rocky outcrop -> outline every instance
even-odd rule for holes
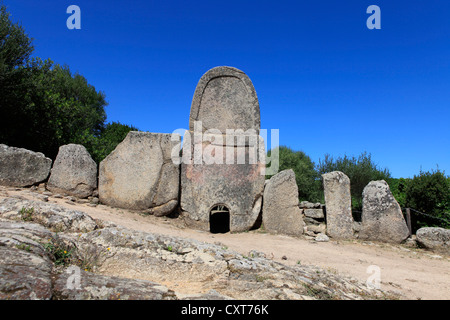
[[[1,202],[0,227],[0,299],[69,299],[74,300],[97,299],[160,299],[164,300],[185,299],[368,299],[385,297],[386,292],[369,289],[362,283],[326,271],[316,267],[300,265],[288,266],[266,258],[264,254],[251,249],[248,255],[243,255],[218,244],[205,243],[194,240],[132,230],[104,222],[100,223],[95,230],[84,232],[69,228],[57,233],[35,222],[9,219],[16,217],[12,213],[15,207],[4,207],[9,201],[18,199],[6,199]],[[67,208],[59,207],[56,211],[66,217],[75,217]],[[80,212],[84,217],[80,220],[90,220],[85,213]]]
[[[162,285],[150,281],[135,279],[128,279],[117,277],[100,275],[82,270],[76,272],[80,273],[75,275],[74,267],[68,267],[62,272],[56,275],[55,278],[52,298],[55,300],[175,300],[176,297],[173,291]],[[75,283],[74,279],[69,277],[79,276],[79,283]]]
[[[402,213],[400,206],[393,196],[388,184],[383,180],[370,182],[363,190],[363,201],[361,228],[359,234],[359,239],[387,242],[400,243],[409,237],[409,231]]]
[[[131,131],[115,150],[100,163],[98,192],[100,201],[109,206],[146,211],[155,215],[160,216],[169,214],[178,205],[179,179],[179,165],[174,164],[171,158],[172,150],[177,147],[176,141],[171,141],[172,135],[144,132]]]
[[[39,201],[18,199],[14,198],[6,198],[0,201],[0,213],[2,218],[5,218],[20,221],[30,221],[38,223],[48,228],[58,232],[66,231],[81,232],[86,232],[94,230],[98,227],[96,222],[89,216],[79,211],[66,209],[56,204]]]
[[[450,229],[446,229],[437,227],[424,227],[417,230],[416,235],[416,241],[422,246],[426,248],[438,251],[441,251],[447,254],[450,254]]]
[[[198,287],[202,291],[215,292],[219,294],[219,298],[230,297],[236,299],[351,299],[382,297],[382,291],[371,291],[362,284],[346,279],[312,266],[287,266],[250,252],[245,256],[219,245],[206,243],[193,240],[136,231],[118,227],[97,230],[80,236],[77,241],[79,250],[83,251],[92,246],[103,249],[108,248],[105,258],[97,270],[101,274],[111,276],[120,275],[127,278],[137,278],[164,284],[172,288],[177,297],[195,296]],[[177,292],[177,287],[186,288],[183,292]]]
[[[21,187],[30,186],[41,182],[47,179],[49,175],[52,162],[50,158],[45,157],[44,154],[21,148],[10,147],[2,144],[0,144],[0,185],[8,186]]]
[[[80,198],[85,198],[91,195],[97,187],[97,165],[84,146],[75,144],[69,144],[60,147],[58,154],[53,165],[47,187],[51,192],[74,196]]]
[[[51,280],[52,262],[41,243],[45,239],[51,237],[52,233],[40,225],[32,223],[14,222],[2,219],[0,222],[0,300],[43,300],[50,299],[52,295],[52,284]]]
[[[45,259],[29,252],[15,248],[4,247],[0,247],[0,300],[46,300],[50,299],[52,295],[51,286],[51,275],[52,265],[50,259]]]
[[[327,234],[331,237],[337,239],[350,239],[354,237],[353,230],[353,220],[351,208],[350,178],[340,171],[334,171],[322,175],[324,190],[326,210],[326,216]]]
[[[264,228],[268,231],[283,234],[298,236],[302,234],[303,232],[304,223],[302,217],[302,213],[299,208],[298,189],[295,178],[295,174],[293,170],[289,169],[280,172],[273,176],[266,185],[264,192],[263,213],[262,217]]]

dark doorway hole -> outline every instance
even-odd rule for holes
[[[210,232],[213,233],[226,233],[230,231],[230,213],[228,208],[224,205],[216,205],[211,209],[210,214]]]

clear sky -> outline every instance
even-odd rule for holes
[[[2,0],[12,14],[13,21],[19,21],[34,40],[35,56],[65,64],[86,77],[89,83],[106,94],[108,120],[133,125],[144,131],[170,133],[179,128],[187,128],[192,97],[198,80],[208,69],[222,65],[233,66],[245,72],[253,83],[259,98],[262,129],[280,129],[280,143],[305,152],[317,163],[327,152],[333,156],[358,155],[364,151],[371,153],[374,161],[382,168],[387,167],[394,177],[410,177],[422,170],[440,169],[450,173],[450,0],[395,1],[365,0],[266,1],[262,0],[193,1],[57,0]],[[69,30],[65,24],[69,16],[66,12],[68,5],[78,5],[81,10],[81,30]],[[378,5],[381,10],[381,29],[368,30],[366,22],[370,15],[366,11],[369,5]]]

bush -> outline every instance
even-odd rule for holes
[[[279,154],[279,172],[287,169],[291,169],[295,172],[299,193],[299,197],[300,201],[305,200],[315,202],[323,201],[323,192],[321,185],[320,178],[315,169],[315,165],[307,155],[302,151],[295,151],[286,146],[278,146]],[[272,151],[268,150],[268,157],[270,157]],[[266,176],[267,180],[272,176]]]
[[[438,217],[442,216],[448,209],[450,205],[450,185],[448,177],[444,176],[446,174],[438,169],[435,171],[428,172],[420,171],[419,175],[415,175],[409,184],[406,190],[406,206],[410,207],[422,212]]]
[[[390,189],[394,196],[397,201],[402,208],[406,207],[406,190],[411,181],[411,179],[407,178],[390,178],[386,181],[389,185]]]
[[[326,154],[324,160],[319,160],[317,170],[320,175],[334,171],[340,171],[346,174],[350,179],[352,202],[353,209],[358,210],[362,210],[362,193],[366,185],[371,181],[380,180],[384,180],[388,181],[391,175],[388,169],[381,169],[371,160],[371,155],[364,151],[358,158],[354,157],[349,157],[346,155],[343,157],[334,158],[328,154]]]
[[[138,129],[133,126],[125,125],[118,122],[113,122],[105,125],[101,130],[99,134],[95,136],[87,132],[79,137],[78,143],[84,145],[91,155],[94,160],[99,163],[116,148],[117,145],[124,140],[129,131],[137,131]]]

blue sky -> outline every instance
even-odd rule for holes
[[[34,38],[35,56],[69,65],[72,71],[77,71],[99,90],[105,92],[109,105],[106,109],[109,121],[131,124],[144,131],[170,133],[179,128],[187,128],[192,97],[198,80],[210,68],[223,65],[239,68],[250,77],[258,95],[261,111],[261,128],[280,130],[280,143],[305,152],[316,163],[327,153],[334,156],[357,155],[364,151],[371,153],[374,161],[382,168],[387,167],[394,177],[410,177],[422,170],[440,169],[450,173],[450,1],[382,1],[378,0],[312,1],[248,1],[242,0],[210,1],[41,0],[4,0],[15,21],[20,21],[30,36]],[[366,27],[367,7],[374,4],[381,8],[381,30],[370,30]],[[81,30],[70,30],[66,27],[67,7],[73,4],[81,8]]]

